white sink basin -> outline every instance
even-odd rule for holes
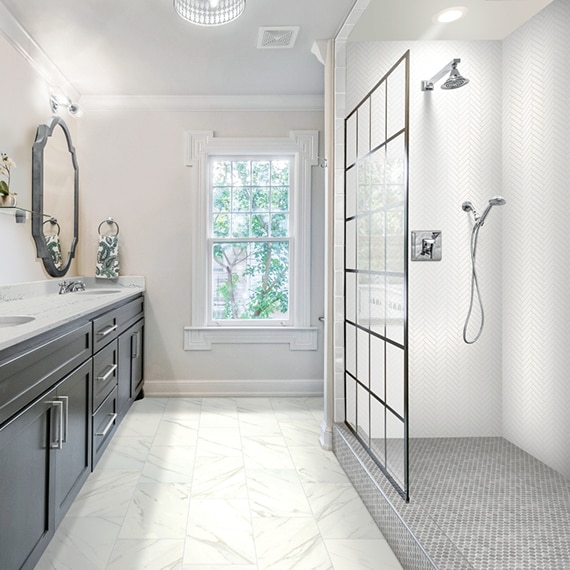
[[[14,315],[10,316],[0,316],[0,328],[17,326],[23,324],[33,321],[36,317],[29,315]]]
[[[93,289],[87,289],[83,291],[76,292],[81,295],[96,295],[113,294],[120,293],[124,290],[120,288],[97,288]]]

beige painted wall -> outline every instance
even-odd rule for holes
[[[243,390],[245,381],[258,380],[257,390],[261,393],[283,390],[280,380],[291,381],[290,386],[302,391],[308,379],[322,391],[323,366],[322,329],[317,317],[323,314],[324,190],[324,170],[313,166],[311,325],[320,327],[318,351],[290,352],[288,345],[215,345],[211,351],[183,351],[183,327],[191,324],[191,252],[190,169],[184,165],[184,132],[190,130],[212,130],[220,137],[266,136],[287,137],[291,129],[323,129],[323,115],[319,112],[244,112],[119,111],[101,110],[88,112],[81,120],[79,143],[82,163],[82,187],[79,259],[80,274],[94,275],[98,224],[111,216],[120,224],[121,273],[144,275],[147,283],[145,377],[152,392],[226,393]]]
[[[6,152],[18,165],[12,170],[11,191],[18,193],[18,204],[28,210],[31,206],[31,152],[38,124],[45,122],[51,115],[49,104],[48,86],[25,59],[0,34],[0,55],[2,63],[2,88],[0,92],[1,115],[0,126],[0,152]],[[41,280],[49,278],[41,263],[36,257],[35,248],[31,235],[31,222],[16,224],[13,211],[0,210],[0,284],[5,284]],[[64,118],[75,140],[77,125],[74,120]]]

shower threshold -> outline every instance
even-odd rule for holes
[[[570,566],[570,481],[503,438],[410,438],[410,502],[406,503],[387,480],[346,425],[337,424],[333,432],[333,450],[405,570],[517,570],[525,568],[536,570],[567,570]]]

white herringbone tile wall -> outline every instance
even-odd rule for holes
[[[414,42],[347,43],[347,112],[355,105],[408,48],[411,52],[410,107],[410,167],[409,230],[441,230],[443,234],[443,259],[439,262],[409,262],[409,355],[410,437],[499,436],[501,428],[501,208],[493,211],[480,235],[477,263],[486,313],[484,334],[477,344],[469,346],[462,341],[462,327],[468,309],[471,273],[469,250],[471,220],[461,208],[462,201],[469,200],[482,209],[489,198],[501,192],[501,42]],[[453,58],[461,58],[460,71],[472,81],[466,88],[451,91],[437,89],[430,93],[420,91],[421,80],[430,78]]]
[[[567,251],[570,213],[570,162],[568,156],[570,145],[570,110],[569,99],[570,79],[567,70],[570,59],[570,1],[556,0],[503,42],[503,125],[504,151],[503,190],[509,204],[503,219],[503,430],[505,437],[570,478],[570,449],[568,445],[570,430],[570,351],[568,346],[570,315],[570,256]]]

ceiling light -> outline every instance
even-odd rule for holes
[[[192,23],[203,26],[216,26],[226,24],[238,18],[243,12],[245,8],[245,0],[174,0],[174,9],[182,18]]]
[[[441,11],[436,14],[433,18],[434,22],[444,23],[448,23],[453,22],[459,19],[464,16],[467,11],[467,7],[452,7]]]

